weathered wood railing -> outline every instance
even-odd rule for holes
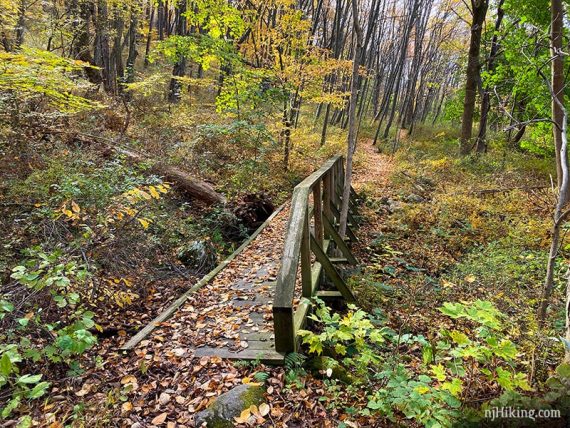
[[[303,326],[309,311],[311,297],[341,297],[350,302],[354,300],[353,295],[335,266],[340,263],[357,263],[345,240],[338,234],[338,226],[344,182],[344,166],[342,156],[335,156],[327,161],[324,165],[296,186],[293,193],[280,270],[278,274],[273,305],[275,347],[277,352],[293,352],[297,350],[297,333]],[[352,241],[357,240],[351,228],[357,225],[354,215],[356,211],[355,194],[352,189],[350,201],[349,224],[347,228],[347,238]],[[319,287],[323,278],[323,270],[326,277],[336,286],[337,291],[320,291]],[[301,297],[296,309],[294,305],[295,293],[300,264]],[[332,252],[341,254],[345,257],[332,257]]]

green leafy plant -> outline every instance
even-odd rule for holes
[[[0,388],[7,388],[11,397],[7,404],[0,410],[0,416],[5,419],[17,408],[23,399],[35,399],[45,395],[51,383],[43,380],[43,373],[24,373],[34,367],[49,364],[66,363],[71,369],[70,373],[79,373],[80,370],[75,358],[93,346],[97,340],[90,330],[97,327],[93,319],[94,314],[81,306],[81,293],[89,275],[87,267],[59,251],[50,253],[44,252],[39,246],[26,251],[26,261],[13,269],[11,277],[30,291],[49,298],[56,308],[67,310],[54,321],[49,315],[49,310],[35,307],[27,307],[28,312],[20,315],[21,307],[17,312],[14,304],[9,301],[9,296],[4,296],[0,301],[0,318],[3,322],[12,321],[11,326],[0,333],[0,338],[3,343],[0,347]],[[28,338],[34,333],[51,337],[50,341],[32,341]]]

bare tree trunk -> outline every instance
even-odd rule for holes
[[[563,47],[563,18],[564,12],[562,0],[552,0],[551,5],[551,56],[552,60],[551,67],[551,78],[553,95],[552,104],[552,113],[553,121],[558,126],[553,126],[553,134],[555,145],[557,172],[557,183],[559,187],[562,185],[562,160],[561,156],[562,138],[562,128],[560,125],[563,119],[564,95],[564,65],[562,49]]]
[[[135,60],[138,55],[137,48],[137,32],[138,20],[136,6],[131,6],[131,12],[129,28],[128,33],[128,56],[126,62],[126,70],[125,83],[131,83],[134,81],[135,65]]]
[[[149,15],[148,32],[146,40],[145,52],[144,63],[144,68],[148,67],[149,63],[149,57],[150,49],[152,38],[153,25],[155,10],[155,6],[154,8],[152,1],[149,5],[150,10]]]
[[[180,102],[181,92],[181,84],[177,77],[185,76],[186,63],[186,59],[183,55],[176,63],[173,68],[172,77],[170,81],[168,98],[170,102],[175,103]],[[185,16],[186,10],[186,0],[179,0],[176,9],[176,26],[177,24],[176,34],[182,36],[186,35],[186,20]]]
[[[117,77],[115,65],[111,59],[109,39],[108,16],[108,11],[107,0],[98,0],[97,7],[97,19],[96,23],[97,41],[97,48],[99,59],[96,55],[96,63],[101,67],[103,80],[103,85],[106,92],[113,94],[115,94],[117,90]]]
[[[553,131],[556,145],[557,163],[560,173],[558,174],[559,192],[553,218],[552,239],[547,266],[547,271],[543,291],[539,301],[539,305],[537,317],[540,326],[544,324],[551,294],[554,287],[554,276],[555,262],[558,255],[560,244],[560,230],[570,211],[564,209],[568,201],[569,185],[567,153],[567,114],[564,105],[564,77],[563,73],[564,67],[562,48],[563,9],[562,0],[552,0],[551,5],[551,44],[552,57],[551,62],[551,83],[550,88],[552,99],[552,109]]]
[[[354,32],[353,37],[355,46],[353,56],[353,63],[351,85],[351,91],[348,116],[348,143],[346,165],[345,178],[343,190],[343,196],[339,224],[339,234],[343,239],[346,234],[351,187],[353,155],[356,149],[357,137],[357,131],[356,114],[358,90],[359,78],[359,63],[361,56],[361,50],[363,42],[363,37],[359,22],[358,4],[356,0],[352,0],[353,30]]]
[[[487,151],[487,143],[486,139],[488,115],[490,110],[490,91],[486,84],[483,89],[483,93],[481,105],[481,111],[478,135],[476,143],[476,153],[482,153]],[[497,14],[491,48],[487,63],[487,72],[492,73],[495,67],[495,62],[499,49],[498,33],[504,16],[504,10],[502,7],[504,3],[504,0],[500,0],[498,6]]]
[[[480,68],[479,61],[482,29],[488,7],[489,0],[471,0],[473,19],[471,27],[471,34],[466,75],[465,94],[460,143],[460,154],[465,155],[471,151],[472,145],[471,140],[476,97],[477,93],[477,86],[480,74]]]
[[[21,0],[18,6],[18,17],[16,27],[15,47],[17,49],[23,45],[24,39],[25,25],[25,21],[26,7],[25,0]]]

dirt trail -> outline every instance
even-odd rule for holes
[[[370,186],[374,186],[374,190],[379,191],[387,186],[391,172],[393,168],[393,163],[391,158],[384,154],[378,153],[377,146],[372,145],[372,139],[361,139],[357,147],[357,154],[359,161],[354,169],[353,180],[353,186],[357,193],[361,190]]]

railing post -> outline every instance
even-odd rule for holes
[[[321,248],[324,244],[323,240],[324,242],[323,207],[321,187],[321,183],[322,182],[318,181],[313,189],[313,194],[314,208],[313,212],[314,218],[314,223],[315,237]]]
[[[330,176],[331,175],[330,171],[323,177],[323,210],[326,217],[332,218],[332,210],[331,206],[332,200],[332,194],[333,190],[331,186]]]
[[[301,240],[301,252],[300,257],[301,269],[302,291],[302,297],[309,299],[312,297],[311,259],[310,234],[308,209],[303,222],[303,232]]]
[[[294,330],[294,324],[293,307],[273,307],[273,315],[275,343],[275,350],[278,352],[288,353],[296,351],[296,333]]]

